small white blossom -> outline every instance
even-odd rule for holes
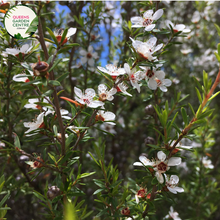
[[[26,55],[32,48],[33,47],[28,44],[24,44],[20,49],[16,48],[6,48],[5,54],[10,54],[14,56],[19,57],[19,53],[21,53],[23,57],[25,53]]]
[[[205,168],[212,169],[214,168],[214,165],[212,165],[212,161],[207,158],[209,157],[203,157],[202,160],[202,162]]]
[[[98,54],[97,52],[93,52],[93,48],[91,45],[88,47],[88,51],[84,50],[86,49],[81,49],[79,52],[81,56],[84,56],[82,57],[81,58],[81,63],[84,64],[88,62],[89,66],[94,66],[95,62],[95,59],[98,59]]]
[[[70,28],[69,28],[65,39],[63,41],[62,45],[65,44],[70,37],[75,34],[77,29],[72,27]],[[57,29],[54,33],[54,34],[56,38],[59,43],[61,42],[62,34],[63,36],[64,29]]]
[[[165,75],[164,71],[158,70],[157,71],[154,67],[151,71],[151,68],[149,67],[139,67],[145,71],[145,80],[147,81],[148,85],[148,86],[151,90],[155,90],[159,87],[163,92],[167,92],[167,87],[171,86],[172,82],[172,81],[168,79],[164,79]]]
[[[183,24],[178,24],[174,25],[170,20],[166,20],[165,22],[168,28],[170,29],[170,25],[175,33],[176,33],[180,31],[184,33],[188,33],[192,30],[188,29],[185,29],[186,26]]]
[[[180,187],[177,186],[179,181],[179,177],[176,175],[171,175],[169,179],[166,175],[165,173],[166,182],[166,186],[169,191],[175,194],[177,194],[177,192],[182,193],[180,192],[184,192],[184,189]]]
[[[118,84],[117,87],[117,91],[120,92],[121,92],[126,95],[131,96],[133,96],[125,90],[129,89],[128,88],[128,86],[123,82],[122,82]],[[118,78],[116,81],[116,84],[119,80]]]
[[[111,64],[107,64],[106,67],[107,68],[105,68],[98,66],[97,68],[101,71],[110,75],[114,78],[115,78],[120,75],[122,75],[126,73],[124,68],[117,68],[115,65]]]
[[[177,220],[181,220],[181,218],[180,218],[178,213],[176,212],[174,212],[174,210],[172,206],[170,208],[169,214],[165,216],[164,220],[165,219],[170,219]]]
[[[111,88],[108,92],[108,87],[106,85],[102,84],[101,83],[98,87],[98,93],[100,102],[101,101],[106,101],[104,100],[112,101],[114,99],[113,95],[117,93],[117,89],[115,88]]]
[[[24,106],[25,108],[38,109],[39,110],[44,109],[46,112],[47,108],[43,107],[42,107],[39,105],[34,103],[41,102],[38,98],[31,98],[33,99],[28,99],[28,103]],[[45,103],[48,103],[47,99],[43,99],[44,104]]]
[[[138,16],[134,17],[131,18],[131,22],[135,24],[132,25],[132,27],[136,28],[145,27],[145,31],[151,31],[156,25],[152,23],[160,18],[163,14],[163,9],[161,9],[157,10],[153,15],[153,10],[149,10],[144,13],[143,16],[143,17]]]
[[[44,125],[43,118],[49,113],[41,112],[43,113],[39,114],[35,122],[26,122],[22,123],[24,124],[24,127],[29,128],[25,133],[25,134],[30,133],[30,132],[39,128],[42,128]],[[30,136],[35,134],[31,134],[30,135],[26,135],[26,136]]]
[[[124,64],[124,68],[129,77],[131,83],[134,89],[135,87],[140,94],[140,87],[138,83],[140,81],[143,79],[144,79],[144,73],[141,71],[134,72],[136,71],[134,70],[130,70],[130,66],[126,63]]]
[[[93,91],[95,90],[90,88],[86,89],[84,95],[83,93],[79,88],[75,87],[74,86],[74,90],[76,97],[75,96],[76,101],[80,103],[81,104],[86,105],[91,108],[96,108],[104,105],[104,103],[100,101],[96,100],[93,100],[93,99],[96,95],[95,91]]]
[[[97,116],[96,114],[96,118],[94,118],[98,121],[102,121],[112,125],[114,125],[116,124],[110,121],[114,121],[116,116],[115,115],[114,113],[108,111],[106,112],[102,110],[99,110]]]
[[[152,61],[156,59],[156,57],[153,57],[153,53],[154,53],[159,50],[163,47],[163,45],[162,43],[156,46],[157,38],[155,37],[151,37],[147,42],[143,42],[138,40],[135,40],[130,37],[130,38],[132,41],[132,45],[135,49],[138,54],[145,59]]]
[[[199,22],[200,18],[200,12],[199,11],[195,11],[193,14],[191,21],[196,24],[197,23]]]
[[[132,165],[137,166],[151,166],[155,168],[152,168],[156,171],[155,175],[157,178],[158,182],[162,184],[164,181],[163,175],[161,175],[170,169],[170,166],[175,166],[181,164],[181,158],[177,157],[171,157],[169,160],[165,158],[167,157],[165,153],[162,152],[164,151],[159,151],[157,154],[157,160],[150,160],[144,156],[140,156],[139,159],[142,162],[136,162]]]

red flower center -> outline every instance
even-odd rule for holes
[[[157,86],[161,86],[162,84],[161,80],[157,79],[155,79],[157,83]]]
[[[146,194],[146,190],[144,189],[140,189],[139,191],[138,189],[137,196],[139,197],[144,198]]]
[[[163,162],[162,162],[158,164],[157,167],[159,171],[165,172],[167,169],[168,165]]]
[[[147,26],[151,24],[153,21],[152,19],[148,19],[148,18],[143,21],[143,26]]]
[[[83,99],[83,100],[86,104],[90,104],[90,103],[89,99]]]
[[[95,120],[98,121],[105,121],[105,119],[100,115],[96,115]]]
[[[154,76],[154,72],[150,70],[149,69],[146,73],[146,75],[149,79],[150,78]]]
[[[31,81],[28,79],[25,80],[26,83]]]
[[[101,101],[105,101],[107,98],[107,97],[106,93],[101,93],[99,96],[99,100]]]
[[[87,53],[87,57],[88,59],[92,58],[92,54],[91,53]]]

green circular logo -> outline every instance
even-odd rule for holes
[[[22,39],[27,38],[33,35],[37,29],[38,23],[38,18],[34,10],[29,7],[25,5],[17,5],[10,8],[5,15],[4,20],[5,29],[7,30],[8,34],[17,39]]]

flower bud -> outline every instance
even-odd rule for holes
[[[127,208],[123,208],[121,211],[121,214],[127,216],[131,215],[130,214],[130,212],[129,207],[125,207]]]
[[[60,195],[60,189],[56,186],[52,186],[48,189],[47,194],[48,199],[53,200],[55,197]]]
[[[146,106],[145,108],[145,112],[148,116],[149,115],[153,116],[155,114],[155,110],[153,106],[154,105],[149,104],[151,105]]]
[[[32,66],[33,72],[35,76],[48,76],[48,72],[47,71],[49,67],[49,64],[43,61],[40,61],[40,57],[38,57],[39,61],[38,62],[33,64]]]
[[[155,144],[155,142],[154,138],[153,138],[149,136],[146,138],[145,137],[144,143],[145,141],[145,145],[151,144]]]

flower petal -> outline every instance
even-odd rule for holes
[[[76,87],[74,87],[74,89],[75,95],[79,97],[80,99],[82,97],[82,93],[81,89],[80,89]]]
[[[124,68],[127,74],[129,75],[131,73],[130,68],[130,67],[126,62],[124,65]]]
[[[148,18],[152,16],[153,12],[153,10],[147,10],[143,15],[144,18]]]
[[[168,164],[166,165],[170,166],[174,166],[182,164],[181,163],[181,158],[179,157],[172,157],[168,160]]]
[[[157,172],[156,172],[155,176],[156,176],[159,183],[162,184],[163,184],[164,180],[163,175],[161,173]]]
[[[152,25],[147,25],[149,26],[145,27],[145,31],[150,31],[155,28],[156,25],[154,24],[150,24]]]
[[[142,166],[144,165],[140,162],[136,162],[132,165],[137,166]]]
[[[75,34],[77,29],[75,28],[71,28],[73,27],[69,28],[66,36],[68,38],[73,35]]]
[[[153,16],[153,20],[158,20],[163,14],[163,9],[160,9],[156,11]]]
[[[166,157],[167,157],[165,153],[163,151],[159,151],[157,154],[158,159],[161,161],[165,161]]]
[[[175,190],[176,189],[168,186],[167,185],[167,189],[174,194],[177,194],[177,191]]]
[[[150,48],[154,47],[155,43],[156,45],[157,39],[156,37],[151,37],[147,42],[148,46],[150,46]]]

